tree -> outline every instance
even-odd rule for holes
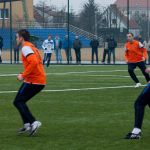
[[[141,14],[137,12],[136,11],[133,17],[137,23],[141,30],[141,32],[142,36],[147,37],[147,33],[148,31],[147,32],[148,26],[147,28],[148,22],[147,23],[148,19],[147,21],[147,15],[145,14]]]
[[[83,5],[83,9],[80,14],[79,21],[80,24],[79,25],[81,28],[89,32],[94,33],[95,33],[96,28],[95,30],[96,25],[95,24],[97,20],[99,12],[98,10],[99,10],[98,6],[95,2],[94,0],[88,0],[88,2],[87,2]]]

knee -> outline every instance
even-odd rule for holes
[[[142,96],[140,96],[136,101],[134,105],[135,110],[136,109],[138,109],[145,106],[144,105],[142,102]]]
[[[19,104],[23,102],[23,98],[21,97],[16,97],[14,101],[13,100],[13,104],[15,107],[19,107],[21,105]]]
[[[13,105],[16,107],[18,107],[18,101],[16,99],[13,101]]]
[[[129,73],[133,73],[134,71],[134,70],[129,68],[128,71]]]

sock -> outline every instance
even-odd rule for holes
[[[134,128],[132,132],[132,133],[137,134],[139,134],[141,131],[142,130],[138,128]]]
[[[30,127],[30,123],[25,123],[27,124],[24,124],[25,129],[26,128]]]

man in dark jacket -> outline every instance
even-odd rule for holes
[[[109,48],[108,55],[108,63],[111,63],[111,54],[113,54],[113,62],[115,65],[115,48],[117,47],[117,43],[114,38],[115,37],[111,36],[108,42],[108,50]]]
[[[96,61],[98,65],[98,52],[99,42],[96,36],[94,38],[90,43],[90,45],[92,49],[92,65],[94,61],[94,53],[96,56]]]
[[[104,42],[104,49],[103,56],[102,63],[105,63],[106,56],[108,56],[108,44],[109,38],[107,36]],[[108,64],[108,59],[107,62]]]
[[[1,58],[2,53],[3,43],[3,39],[0,35],[0,63],[2,63],[2,56]]]
[[[72,54],[71,53],[72,43],[70,39],[68,41],[68,35],[66,35],[64,40],[63,43],[63,47],[65,51],[67,60],[67,62],[72,62]],[[68,43],[69,41],[69,45]],[[69,47],[68,48],[68,46],[69,46]]]
[[[58,35],[56,35],[54,43],[55,55],[56,53],[56,59],[57,63],[61,63],[62,61],[62,56],[61,52],[62,46],[62,42]]]
[[[78,36],[77,35],[73,43],[73,47],[75,51],[76,57],[76,63],[79,64],[81,63],[81,49],[82,45],[81,41],[80,41]]]
[[[15,39],[13,41],[14,55],[14,63],[19,63],[19,45],[18,47],[16,40],[16,36]]]

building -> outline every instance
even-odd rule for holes
[[[139,14],[146,14],[147,16],[148,8],[150,8],[150,1],[148,0],[129,0],[130,12],[129,12],[131,17],[132,16],[136,13]],[[127,15],[127,0],[116,0],[115,4],[116,4],[119,9],[126,15]],[[149,13],[150,15],[150,10]]]
[[[20,1],[16,1],[12,2],[12,14],[13,26],[14,28],[17,27],[17,23],[20,22],[29,22],[34,20],[33,9],[33,0],[22,0]],[[8,2],[3,3],[5,2],[1,3],[0,4],[0,25],[1,27],[5,27],[5,28],[9,27],[10,13],[10,3]]]
[[[120,32],[128,31],[127,30],[127,16],[118,8],[116,4],[112,4],[114,5],[111,5],[104,11],[103,16],[103,23],[104,21],[103,27],[107,27],[109,29],[114,29],[118,30],[118,28]],[[129,24],[130,28],[130,32],[134,33],[134,35],[138,35],[140,33],[140,29],[138,25],[132,16],[131,18],[130,16]]]

